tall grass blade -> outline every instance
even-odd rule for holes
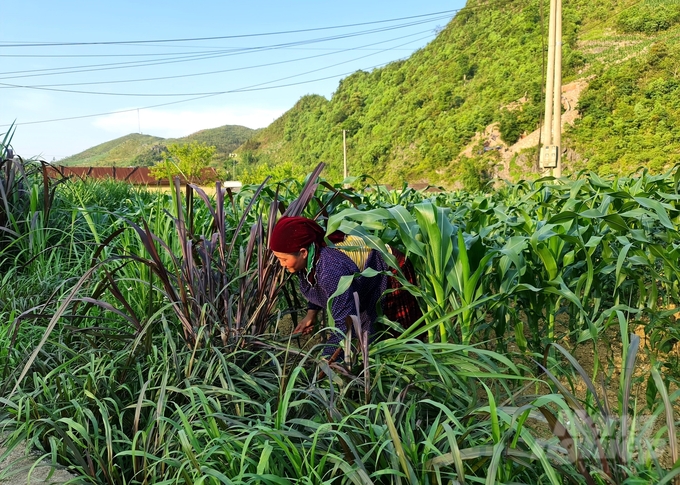
[[[664,406],[669,445],[671,454],[671,459],[674,465],[680,468],[678,461],[677,430],[675,422],[673,404],[670,400],[666,386],[656,366],[651,369],[652,376],[656,385],[657,389],[661,396]]]
[[[15,384],[12,390],[7,397],[8,401],[13,396],[18,389],[24,377],[26,376],[45,343],[70,304],[75,300],[78,292],[90,278],[97,268],[96,265],[87,271],[78,281],[71,290],[70,294],[63,300],[59,307],[50,320],[41,339],[38,343],[28,359],[17,379]]]

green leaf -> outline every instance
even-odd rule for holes
[[[665,208],[660,202],[648,198],[640,197],[635,197],[634,200],[644,207],[651,209],[655,211],[661,224],[667,228],[674,231],[677,229],[673,224],[669,218]]]
[[[563,211],[553,216],[548,220],[548,224],[558,224],[563,222],[570,221],[576,219],[580,215],[575,212],[571,211]]]
[[[618,214],[606,214],[603,218],[607,225],[613,229],[619,231],[628,231],[629,228],[624,219]]]
[[[654,375],[651,372],[647,378],[647,385],[645,395],[648,408],[653,410],[657,405],[657,400],[658,390],[656,386]]]
[[[558,273],[557,264],[553,256],[548,247],[543,244],[538,244],[535,248],[535,250],[539,256],[548,274],[548,280],[551,281],[556,278]]]

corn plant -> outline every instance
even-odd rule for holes
[[[437,206],[429,200],[413,205],[414,216],[401,206],[363,211],[348,209],[337,214],[329,222],[328,232],[340,227],[344,232],[362,235],[394,265],[391,255],[381,240],[368,233],[366,229],[377,229],[382,232],[395,233],[387,229],[397,229],[397,242],[405,247],[407,256],[419,273],[419,284],[417,288],[403,281],[406,287],[423,301],[428,315],[435,319],[459,309],[461,314],[455,319],[457,330],[452,322],[441,321],[436,338],[445,343],[458,332],[463,344],[469,344],[476,326],[481,321],[483,313],[482,305],[489,301],[483,277],[497,254],[495,250],[487,250],[477,236],[464,234],[461,228],[456,227],[449,221],[449,210]],[[429,332],[430,342],[435,340],[435,332]],[[362,221],[361,227],[354,221]]]

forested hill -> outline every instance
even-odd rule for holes
[[[284,166],[293,171],[309,171],[319,160],[330,164],[325,176],[339,179],[343,170],[342,130],[347,130],[348,159],[351,174],[368,173],[385,182],[426,180],[432,183],[447,183],[464,178],[482,177],[490,166],[510,177],[528,177],[535,166],[536,150],[530,147],[522,151],[504,149],[538,128],[543,109],[542,88],[549,8],[547,0],[485,1],[471,0],[430,44],[407,59],[369,72],[360,71],[341,81],[331,100],[315,95],[303,96],[295,106],[239,149],[240,157],[253,173]],[[566,107],[581,117],[563,134],[563,147],[566,151],[566,172],[589,167],[602,172],[628,172],[642,165],[656,171],[680,161],[680,80],[678,76],[680,3],[675,0],[570,0],[563,3],[563,84],[579,80],[585,87],[576,106]],[[474,137],[487,130],[487,137]]]
[[[74,166],[149,166],[162,160],[167,145],[174,143],[182,144],[194,141],[216,147],[216,152],[213,162],[213,166],[220,167],[228,160],[229,153],[233,152],[257,131],[246,127],[235,125],[226,125],[218,128],[202,130],[183,138],[167,139],[148,135],[136,134],[130,134],[96,146],[77,154],[56,162],[61,165]]]

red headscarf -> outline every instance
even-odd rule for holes
[[[296,253],[303,248],[308,248],[313,242],[320,246],[326,246],[324,239],[325,231],[314,221],[310,219],[302,217],[284,217],[279,220],[274,228],[269,241],[269,248],[273,251],[291,254]]]

